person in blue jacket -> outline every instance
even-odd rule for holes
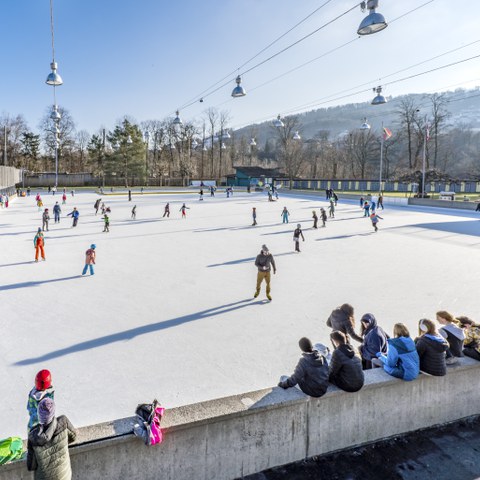
[[[394,338],[388,340],[388,355],[378,352],[377,357],[381,362],[385,372],[394,377],[409,381],[416,379],[418,377],[420,368],[420,362],[415,343],[411,337],[406,326],[401,323],[396,323],[393,329]]]
[[[78,222],[79,215],[80,215],[78,210],[74,207],[73,211],[66,215],[68,216],[72,216],[73,220],[73,222],[72,227],[76,227]]]
[[[367,313],[361,319],[361,331],[363,338],[363,343],[359,348],[361,355],[364,369],[368,369],[372,368],[372,359],[376,358],[378,352],[385,354],[387,353],[387,344],[388,336],[381,327],[379,327],[373,314]]]
[[[58,202],[57,201],[54,207],[53,206],[54,219],[55,223],[59,223],[60,222],[60,218],[61,208]]]

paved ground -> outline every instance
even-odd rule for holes
[[[333,308],[347,301],[355,306],[358,317],[367,312],[373,313],[388,331],[400,320],[414,332],[419,318],[432,317],[439,308],[479,318],[480,224],[476,213],[407,208],[386,209],[377,234],[355,203],[338,204],[336,218],[317,231],[311,229],[311,211],[326,203],[322,198],[303,196],[281,198],[278,202],[268,203],[264,194],[240,194],[229,200],[223,195],[199,203],[197,195],[135,195],[131,203],[122,195],[105,198],[112,208],[111,233],[102,233],[103,223],[93,212],[94,193],[79,193],[64,206],[60,225],[52,225],[46,236],[47,262],[33,263],[33,237],[41,219],[33,197],[15,200],[9,209],[0,211],[0,376],[4,398],[0,412],[0,438],[26,434],[26,398],[37,370],[48,367],[53,373],[59,414],[66,413],[78,427],[133,414],[136,404],[158,398],[167,408],[268,387],[276,384],[280,375],[292,372],[299,355],[297,340],[305,335],[316,341],[329,341],[325,321]],[[273,303],[266,302],[263,290],[258,300],[253,300],[256,272],[253,262],[265,242],[277,258],[278,272],[272,284]],[[96,243],[98,258],[95,277],[81,277],[85,251],[91,243]],[[292,232],[298,221],[304,226],[306,240],[299,255],[293,252]],[[74,205],[81,211],[79,226],[73,229],[66,215]],[[280,215],[284,204],[291,212],[291,224],[282,224]],[[170,200],[173,212],[169,219],[162,218],[163,205]],[[251,206],[258,207],[258,227],[251,227]],[[183,200],[190,208],[184,221],[178,211]],[[132,204],[138,205],[136,222],[129,218]],[[45,205],[52,209],[55,197],[45,196]]]
[[[472,421],[460,422],[437,429],[429,429],[372,445],[314,458],[287,466],[269,470],[262,473],[245,477],[245,480],[389,480],[474,480],[480,478],[480,419]]]

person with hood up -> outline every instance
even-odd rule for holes
[[[480,325],[476,323],[468,317],[464,316],[461,316],[456,318],[461,327],[465,332],[465,336],[463,354],[480,362]]]
[[[45,243],[45,239],[41,228],[39,226],[36,236],[34,237],[35,257],[35,262],[38,262],[39,253],[41,256],[42,260],[46,260],[45,255],[44,247]]]
[[[341,389],[348,392],[355,392],[361,389],[364,383],[364,374],[360,357],[356,354],[354,349],[347,341],[346,335],[340,331],[335,330],[329,335],[334,348],[331,360],[329,364],[329,381]]]
[[[361,319],[363,342],[359,348],[362,358],[362,362],[364,369],[369,369],[373,367],[372,360],[377,357],[377,353],[386,354],[388,345],[387,341],[389,337],[380,326],[378,326],[376,319],[373,314],[368,313],[363,315]]]
[[[411,337],[406,326],[401,323],[394,324],[393,332],[394,338],[388,339],[388,351],[387,355],[378,352],[377,356],[386,373],[394,377],[409,381],[416,379],[419,374],[420,362],[415,343]]]
[[[421,319],[419,322],[419,336],[415,341],[417,350],[420,360],[420,369],[421,371],[434,376],[443,376],[447,374],[446,365],[446,352],[448,348],[448,343],[436,330],[434,322],[428,319]]]
[[[42,215],[42,230],[44,231],[48,231],[48,224],[50,219],[48,207],[47,209],[46,207]]]
[[[345,334],[347,339],[347,343],[349,343],[349,337],[361,343],[363,342],[363,338],[355,333],[354,326],[355,328],[354,309],[352,305],[346,303],[333,310],[326,323],[328,327],[341,332]]]
[[[29,393],[28,397],[27,408],[29,415],[28,429],[29,431],[39,424],[38,413],[38,408],[39,402],[45,398],[49,398],[54,399],[54,389],[52,385],[52,380],[50,370],[40,370],[35,377],[35,385]]]
[[[76,431],[66,416],[55,417],[55,404],[53,399],[49,398],[44,398],[39,404],[38,409],[39,425],[29,432],[28,438],[27,467],[29,471],[34,471],[34,480],[71,480],[72,474],[68,445],[76,440]]]
[[[271,301],[272,299],[270,294],[271,290],[270,286],[271,274],[271,270],[273,267],[273,273],[276,274],[276,267],[273,255],[269,252],[268,247],[264,244],[259,255],[258,254],[255,261],[255,265],[258,269],[257,277],[256,290],[254,294],[254,298],[257,298],[260,292],[262,282],[265,280],[266,284],[266,293],[267,299]]]
[[[92,244],[88,250],[86,252],[86,256],[85,265],[83,270],[82,275],[86,275],[88,268],[90,271],[90,275],[94,275],[94,269],[93,265],[97,264],[96,263],[96,251],[95,253],[96,245]]]
[[[297,224],[297,228],[294,230],[293,239],[295,246],[295,251],[299,253],[300,253],[300,239],[301,237],[304,243],[305,239],[302,231],[301,228],[301,224]]]
[[[458,358],[463,357],[463,346],[465,338],[464,331],[457,324],[455,317],[447,311],[440,311],[436,313],[436,319],[442,326],[439,330],[440,335],[447,340],[449,347],[446,353],[446,365],[458,363]]]
[[[279,387],[286,389],[298,385],[302,392],[312,397],[320,397],[324,395],[328,388],[329,369],[326,357],[313,347],[311,342],[308,338],[304,337],[299,340],[299,347],[303,353],[296,367],[294,372],[291,376],[281,380],[278,384]]]
[[[60,222],[60,218],[61,208],[58,202],[57,201],[53,208],[54,217],[54,221],[55,223],[59,223]]]

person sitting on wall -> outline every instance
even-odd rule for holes
[[[436,330],[434,322],[428,319],[421,319],[419,322],[419,336],[415,341],[416,347],[420,360],[420,369],[421,371],[434,376],[443,376],[447,374],[446,365],[446,352],[448,348],[448,343]]]
[[[299,346],[303,353],[296,367],[294,372],[290,377],[282,378],[278,386],[284,389],[290,388],[298,384],[299,388],[307,395],[314,397],[321,397],[326,393],[328,386],[329,371],[328,364],[326,357],[327,348],[322,345],[323,349],[322,353],[313,348],[311,341],[308,338],[304,337],[299,340]],[[320,348],[318,344],[315,347]]]
[[[388,351],[387,355],[380,353],[377,354],[378,360],[388,374],[394,377],[409,381],[413,380],[418,377],[419,373],[420,362],[415,343],[411,337],[407,328],[403,323],[394,324],[393,333],[394,338],[388,339]],[[375,359],[371,361],[375,364]]]
[[[348,392],[355,392],[361,389],[364,383],[364,374],[360,357],[356,353],[353,347],[347,341],[346,335],[340,331],[334,331],[330,334],[330,338],[335,348],[332,354],[331,360],[329,364],[329,381],[341,389]]]
[[[369,369],[373,368],[372,359],[376,358],[377,353],[386,354],[388,346],[387,341],[389,337],[380,326],[379,327],[373,314],[368,313],[363,315],[361,319],[363,342],[359,348],[362,359],[362,364],[364,369]]]
[[[465,316],[461,316],[456,318],[463,330],[464,328],[465,334],[464,346],[463,353],[464,355],[474,359],[480,361],[480,325],[469,318]]]
[[[457,325],[457,321],[453,315],[446,311],[438,311],[436,315],[437,322],[443,326],[439,329],[439,333],[448,343],[449,347],[446,353],[446,361],[447,365],[457,363],[459,358],[464,356],[462,352],[465,336],[464,331]]]

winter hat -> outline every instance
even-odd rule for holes
[[[301,228],[301,224],[297,224],[297,228]]]
[[[39,403],[38,408],[38,416],[40,424],[44,425],[48,425],[54,419],[55,415],[55,405],[54,401],[50,398],[46,397]]]
[[[90,246],[91,249],[96,249],[96,245],[95,244],[91,244],[91,248]]]
[[[312,352],[313,348],[311,341],[307,338],[306,337],[302,337],[299,341],[299,346],[302,351],[308,353],[308,352]]]
[[[40,232],[41,232],[42,229],[39,227],[37,231]]]
[[[373,322],[375,322],[375,318],[373,314],[367,313],[362,316],[361,321],[362,322],[370,324]]]
[[[263,246],[262,244],[262,251],[267,252],[269,251],[268,247],[264,244]]]

